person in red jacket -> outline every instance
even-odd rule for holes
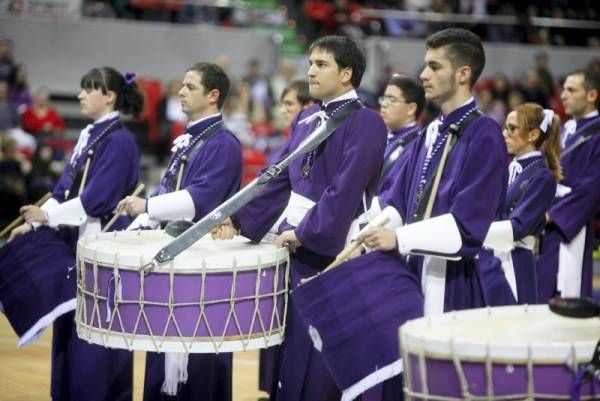
[[[23,130],[35,136],[48,133],[62,133],[66,127],[63,119],[57,111],[49,105],[49,93],[47,88],[43,87],[38,87],[34,93],[33,100],[33,105],[26,109],[21,116],[21,125]]]

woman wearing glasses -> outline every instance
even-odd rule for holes
[[[535,250],[538,238],[545,224],[545,215],[554,197],[557,183],[562,177],[560,162],[560,118],[551,110],[545,110],[537,103],[527,103],[517,107],[507,117],[503,132],[508,152],[515,157],[509,166],[509,177],[503,220],[492,223],[484,244],[485,249],[480,253],[480,263],[488,305],[527,304],[534,304],[537,300],[535,261]]]

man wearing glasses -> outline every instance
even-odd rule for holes
[[[388,129],[387,144],[378,189],[380,196],[390,188],[396,174],[394,172],[399,170],[404,161],[408,159],[409,149],[408,145],[417,137],[421,129],[417,123],[425,104],[425,94],[421,83],[416,79],[408,76],[395,74],[389,81],[384,93],[379,99],[380,113]]]

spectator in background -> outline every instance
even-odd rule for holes
[[[548,54],[544,51],[538,51],[534,56],[534,67],[537,74],[539,78],[539,85],[543,93],[548,98],[552,96],[554,92],[554,79],[548,65]]]
[[[11,77],[12,72],[14,68],[14,64],[12,50],[12,40],[5,38],[0,39],[0,81],[9,81]]]
[[[242,82],[238,88],[236,93],[231,96],[228,96],[223,107],[223,118],[226,126],[230,128],[235,134],[244,147],[254,147],[254,139],[252,135],[252,127],[249,118],[250,111],[252,107],[252,103],[250,95],[250,85],[246,82]]]
[[[499,100],[503,102],[505,106],[508,105],[510,90],[511,92],[511,86],[510,82],[508,78],[505,74],[500,72],[496,72],[492,78],[491,87],[491,91],[494,99]]]
[[[294,65],[291,61],[286,60],[282,60],[279,65],[278,71],[276,75],[271,79],[271,86],[274,99],[280,99],[285,89],[290,85],[296,74],[296,69]]]
[[[7,81],[0,80],[0,131],[7,131],[18,126],[19,124],[19,117],[18,112],[16,108],[13,104],[8,101],[9,86]]]
[[[155,150],[155,154],[160,165],[169,155],[172,141],[184,132],[188,118],[186,114],[182,112],[180,98],[178,93],[181,87],[181,81],[176,79],[171,79],[167,86],[167,91],[165,95],[158,105],[158,112],[160,137]]]
[[[523,96],[526,102],[532,102],[537,103],[543,107],[543,108],[547,108],[547,100],[546,95],[543,90],[541,85],[540,78],[536,70],[532,69],[526,73],[526,76],[524,86],[522,89]]]
[[[35,202],[45,194],[53,189],[64,167],[64,163],[53,160],[54,150],[50,145],[42,141],[38,145],[31,162],[31,173],[27,185],[27,189],[29,202]]]
[[[20,114],[25,111],[27,107],[30,107],[33,103],[33,99],[29,87],[27,77],[27,70],[23,64],[17,64],[13,70],[11,77],[8,98],[9,102],[13,103],[17,108]]]
[[[17,144],[15,140],[7,135],[0,135],[0,199],[2,199],[2,206],[0,209],[0,223],[4,226],[18,216],[20,206],[27,201],[26,183],[25,178],[30,166],[18,153]]]
[[[40,87],[35,90],[33,98],[33,105],[25,110],[21,116],[21,123],[23,130],[35,136],[39,136],[43,134],[59,134],[63,132],[65,128],[65,124],[63,119],[57,111],[49,105],[49,93],[47,87]]]
[[[247,72],[243,80],[249,83],[250,87],[250,92],[252,100],[255,104],[260,105],[266,109],[264,110],[269,110],[272,103],[272,94],[268,79],[262,74],[260,61],[257,59],[251,59],[248,64]]]
[[[513,110],[517,108],[517,106],[518,106],[525,103],[525,100],[522,93],[519,91],[515,90],[511,90],[509,93],[508,98],[508,109]]]

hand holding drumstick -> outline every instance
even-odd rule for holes
[[[105,226],[101,232],[107,232],[112,226],[123,212],[126,211],[126,207],[127,203],[125,201],[130,198],[141,199],[136,197],[142,192],[144,188],[144,184],[139,184],[138,186],[132,194],[132,195],[127,197],[119,202],[113,216],[109,222]],[[143,199],[144,203],[145,206],[145,199]]]

